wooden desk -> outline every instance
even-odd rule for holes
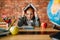
[[[12,36],[14,35],[8,35],[4,37],[0,37],[0,40],[51,40],[51,37],[50,39],[49,35],[44,34],[46,35],[39,34],[41,35],[28,35],[30,34],[25,35],[27,34],[23,35],[20,34],[16,35]],[[32,30],[20,29],[19,32],[43,32],[41,33],[46,32],[59,32],[59,30],[56,30],[52,28],[40,29],[42,28],[36,28]]]
[[[8,35],[10,36],[2,37],[1,36],[0,40],[50,40],[52,39],[48,36],[50,35],[14,35],[16,36]]]
[[[60,32],[60,30],[58,30],[51,28],[41,29],[43,28],[36,28],[31,30],[29,29],[20,29],[19,32],[29,32],[27,33],[31,32],[29,33],[33,32],[37,33],[37,32],[41,34],[48,34],[53,33]]]

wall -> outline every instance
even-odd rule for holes
[[[37,13],[40,19],[41,23],[44,22],[45,22],[49,25],[47,26],[50,27],[52,26],[52,24],[48,18],[47,13],[47,6],[49,2],[49,0],[1,0],[0,3],[0,10],[1,8],[0,13],[2,15],[6,15],[10,17],[15,16],[18,20],[18,17],[22,15],[23,11],[24,8],[30,3],[32,3],[37,9]]]

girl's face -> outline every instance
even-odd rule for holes
[[[25,15],[29,21],[30,20],[33,18],[34,13],[30,8],[29,10],[27,10]]]

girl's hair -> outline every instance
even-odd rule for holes
[[[35,18],[34,10],[35,12],[34,8],[32,8],[31,6],[29,7],[25,10],[25,15],[27,11],[30,10],[33,12],[33,16],[32,20],[36,19]]]
[[[35,9],[34,11],[34,7],[33,9],[31,6],[29,7],[24,11],[26,14],[27,10],[31,10],[34,14]]]

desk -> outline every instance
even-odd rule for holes
[[[36,35],[28,35],[30,34],[25,35],[27,34],[23,35],[20,34],[16,35],[12,36],[14,35],[8,35],[4,37],[0,37],[0,40],[51,40],[51,37],[50,39],[49,34],[47,36],[46,34],[42,35],[43,34],[38,35],[34,34]],[[40,29],[42,28],[36,28],[32,30],[20,29],[19,32],[43,32],[41,33],[48,32],[59,32],[59,30],[56,30],[52,28]]]
[[[14,36],[10,35],[5,37],[0,38],[0,40],[50,40],[52,39],[48,36],[50,35],[16,35]]]
[[[36,27],[36,28],[31,30],[27,29],[20,29],[19,32],[29,32],[27,33],[32,32],[38,33],[37,32],[41,34],[47,34],[59,32],[60,30],[58,30],[51,28],[41,29],[43,28]]]

